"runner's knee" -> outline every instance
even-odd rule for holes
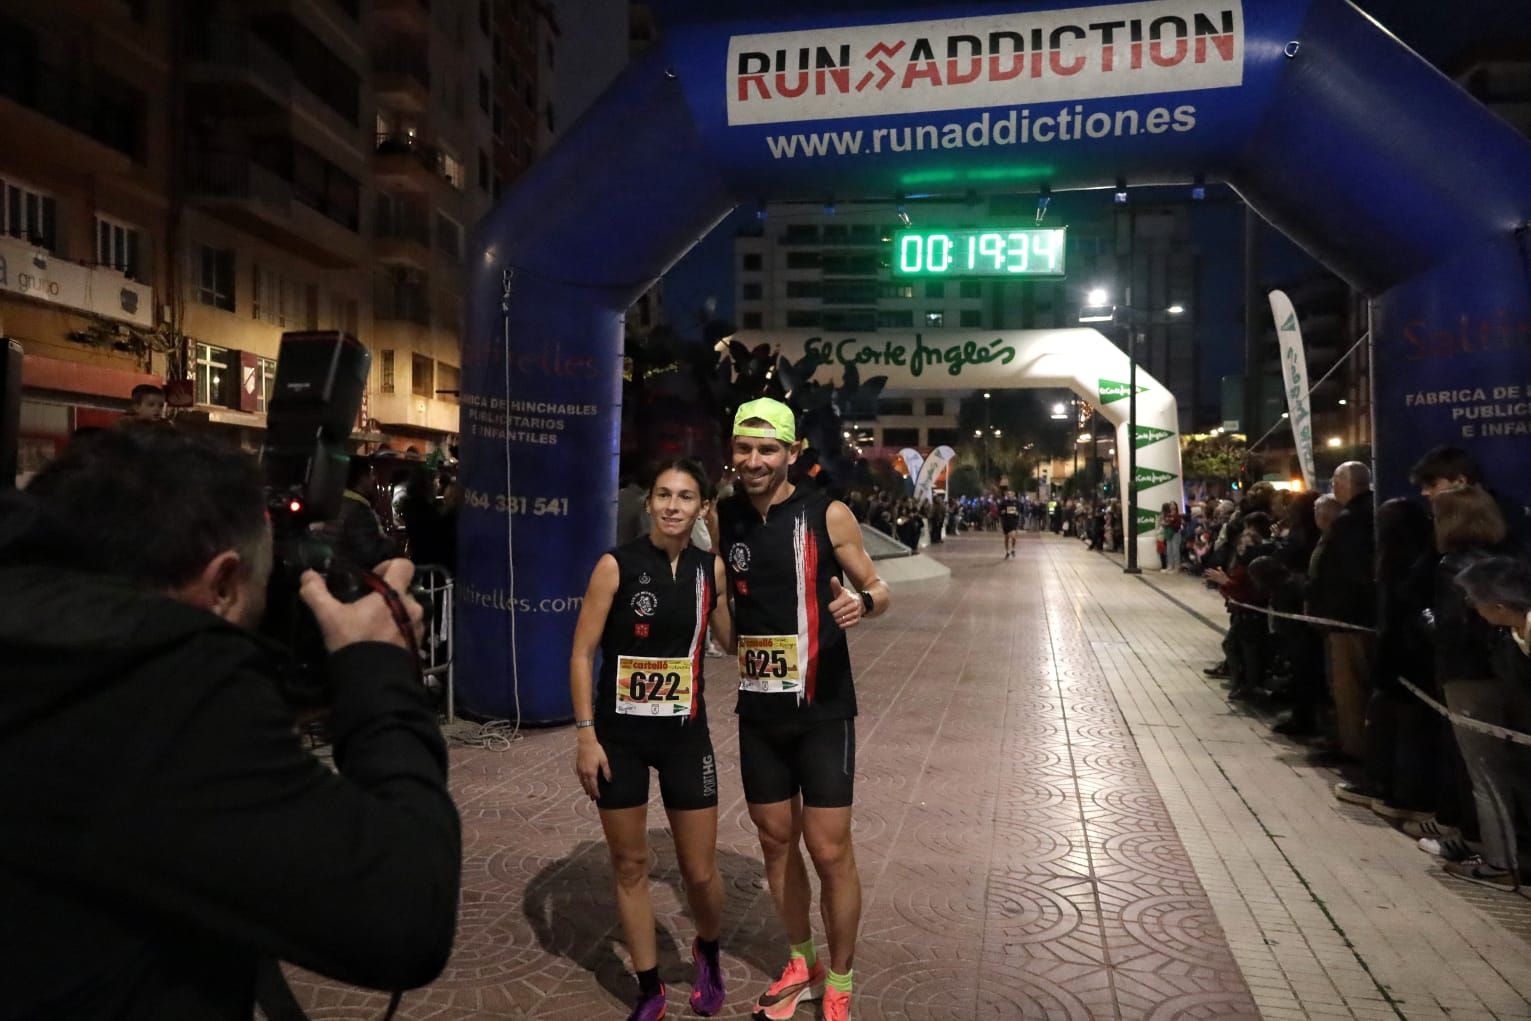
[[[712,884],[716,876],[716,871],[714,863],[710,861],[705,863],[691,864],[682,863],[681,869],[683,882],[687,889],[692,891],[705,890]]]
[[[646,883],[648,877],[649,861],[648,850],[644,849],[612,850],[613,871],[618,885],[627,888],[637,887]]]
[[[805,845],[817,871],[821,874],[837,872],[853,861],[851,840],[848,834],[823,835],[810,833],[805,836]]]
[[[796,843],[799,836],[789,820],[756,820],[758,834],[763,852],[768,859],[778,858],[786,854]]]

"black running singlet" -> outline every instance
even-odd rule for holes
[[[611,551],[619,567],[619,584],[602,635],[596,715],[599,728],[607,733],[650,734],[694,720],[705,722],[703,671],[706,632],[716,600],[714,555],[688,545],[682,552],[672,578],[668,554],[654,545],[646,534]]]
[[[764,520],[743,493],[719,503],[719,552],[724,558],[739,643],[740,691],[736,712],[743,718],[765,721],[813,721],[854,717],[857,709],[846,635],[826,610],[831,599],[830,581],[842,575],[827,528],[828,496],[800,485],[785,501],[771,506]]]

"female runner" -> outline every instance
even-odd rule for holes
[[[596,801],[612,860],[619,916],[639,984],[637,1005],[627,1021],[657,1021],[666,1015],[665,989],[658,977],[655,923],[648,885],[647,809],[650,769],[656,770],[697,935],[693,950],[695,976],[689,1004],[706,1017],[722,1008],[726,994],[718,958],[723,894],[715,863],[717,827],[717,773],[703,699],[703,665],[707,626],[728,654],[735,651],[727,600],[717,598],[725,582],[721,560],[689,544],[694,523],[710,508],[712,493],[703,468],[692,460],[674,460],[659,466],[645,504],[653,522],[650,533],[604,554],[594,569],[575,630],[570,675],[578,744],[575,770],[586,793]],[[602,662],[598,692],[592,688],[593,659],[599,647]]]

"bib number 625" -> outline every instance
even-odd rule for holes
[[[790,666],[784,650],[745,650],[744,655],[744,665],[746,676],[753,679],[775,678],[779,679],[786,678],[790,672]]]

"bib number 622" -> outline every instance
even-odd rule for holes
[[[646,701],[674,701],[679,699],[679,689],[682,679],[678,673],[646,673],[639,670],[631,675],[629,687],[631,700],[639,702]]]

